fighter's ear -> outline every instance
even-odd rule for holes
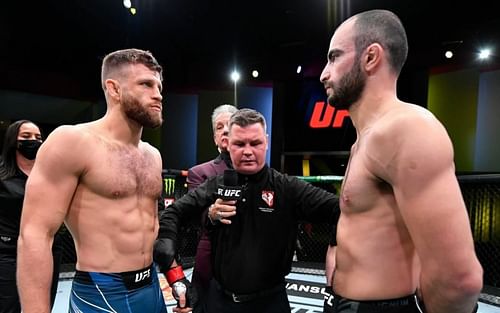
[[[365,52],[363,58],[363,65],[366,71],[369,73],[379,66],[382,60],[383,54],[383,50],[382,46],[378,43],[371,43],[365,50]]]
[[[111,97],[115,98],[119,98],[120,96],[120,85],[118,81],[113,79],[109,79],[109,78],[105,80],[104,84],[107,92]]]

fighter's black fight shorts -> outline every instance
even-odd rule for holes
[[[330,296],[325,298],[323,310],[324,313],[425,313],[424,305],[420,303],[416,295],[411,295],[399,298],[393,299],[370,301],[360,301],[344,298],[336,294],[332,291],[331,287],[327,287],[326,292],[330,293]]]
[[[153,265],[149,267],[135,271],[119,273],[103,273],[76,271],[71,290],[69,309],[69,313],[78,312],[91,313],[98,312],[157,313],[166,313],[166,307],[155,267]]]

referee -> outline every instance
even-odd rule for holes
[[[302,221],[315,222],[331,222],[333,228],[340,214],[337,196],[296,178],[279,173],[265,164],[265,157],[268,146],[265,118],[258,112],[248,109],[241,109],[232,115],[229,124],[229,151],[234,168],[237,173],[236,184],[241,191],[237,200],[225,201],[216,195],[224,187],[224,175],[213,177],[169,206],[160,218],[160,229],[155,260],[161,265],[170,267],[177,252],[175,247],[178,231],[183,221],[209,207],[207,224],[209,228],[212,245],[212,264],[214,276],[210,283],[204,306],[204,312],[209,313],[259,312],[264,313],[289,313],[290,309],[285,286],[285,276],[290,272],[297,236],[298,223]]]

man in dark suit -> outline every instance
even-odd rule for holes
[[[232,168],[231,160],[227,150],[228,142],[228,123],[231,115],[238,110],[233,105],[223,104],[214,109],[211,118],[212,122],[214,142],[220,154],[214,159],[204,163],[195,166],[189,169],[187,178],[188,190],[194,189],[210,177],[223,174],[225,169]],[[210,257],[211,245],[207,231],[203,226],[207,213],[205,211],[202,216],[202,228],[195,258],[195,266],[193,271],[192,282],[193,286],[195,287],[199,297],[199,305],[195,308],[195,312],[200,312],[203,305],[204,297],[210,281],[212,277],[211,261]]]
[[[228,168],[232,168],[228,151],[227,153],[228,137],[228,122],[231,115],[238,110],[236,107],[228,104],[223,104],[214,109],[211,117],[213,130],[213,136],[214,142],[220,154],[214,159],[204,163],[195,166],[189,169],[187,179],[188,189],[190,190],[195,188],[202,183],[208,178],[219,174],[223,174],[224,170]]]

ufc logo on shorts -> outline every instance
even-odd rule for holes
[[[326,306],[333,307],[333,303],[334,297],[333,295],[326,295],[324,297],[325,301],[324,305],[325,303]]]
[[[135,274],[135,281],[136,283],[146,279],[150,277],[150,269],[149,269],[142,272],[138,273]]]

